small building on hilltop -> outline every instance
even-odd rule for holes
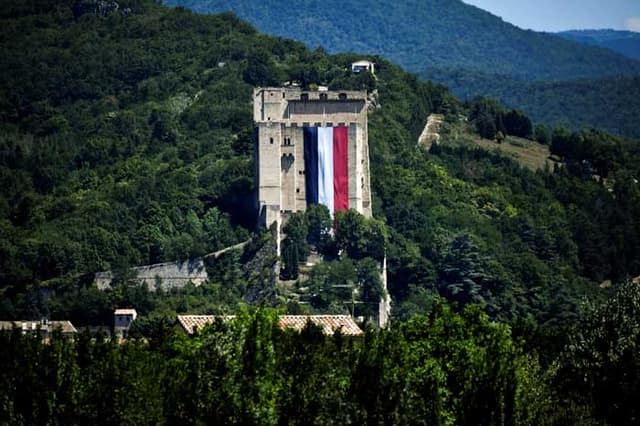
[[[375,75],[375,65],[373,62],[366,60],[361,60],[359,61],[353,62],[351,65],[351,71],[354,73],[369,72],[373,75]]]

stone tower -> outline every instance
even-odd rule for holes
[[[268,227],[276,221],[279,227],[291,213],[305,210],[311,196],[309,186],[315,176],[311,177],[309,157],[305,151],[305,132],[309,129],[320,134],[339,129],[347,136],[346,151],[341,157],[344,162],[348,182],[344,183],[344,201],[340,206],[356,210],[367,217],[371,217],[371,200],[369,168],[367,121],[367,95],[365,91],[304,91],[296,87],[281,88],[255,88],[253,94],[254,118],[257,129],[256,147],[255,152],[257,200],[260,223]]]
[[[366,217],[372,217],[367,118],[367,91],[304,91],[297,87],[275,88],[254,88],[253,96],[254,116],[257,132],[255,155],[257,200],[260,224],[269,227],[276,222],[278,254],[282,225],[292,213],[305,210],[309,203],[324,203],[332,213],[338,210],[354,209]],[[386,327],[390,311],[390,299],[386,291],[386,258],[381,265],[381,275],[385,292],[378,309],[377,322],[380,327]]]

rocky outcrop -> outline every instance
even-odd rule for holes
[[[439,133],[441,125],[444,119],[444,116],[440,114],[432,114],[428,116],[427,122],[418,140],[418,144],[423,145],[428,149],[430,148],[433,143],[439,144],[440,139],[440,135]]]

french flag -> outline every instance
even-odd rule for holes
[[[307,204],[319,203],[325,205],[333,216],[334,211],[345,211],[349,209],[348,188],[348,129],[345,125],[337,127],[303,127],[304,143],[304,151],[306,186],[306,198]]]

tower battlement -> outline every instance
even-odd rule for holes
[[[326,205],[332,213],[339,210],[354,209],[367,217],[371,217],[371,199],[369,169],[367,116],[367,91],[305,91],[298,88],[283,87],[255,88],[253,94],[254,121],[257,128],[256,149],[256,184],[258,195],[259,221],[267,227],[276,221],[279,226],[289,214],[305,210],[308,204],[319,203]]]

